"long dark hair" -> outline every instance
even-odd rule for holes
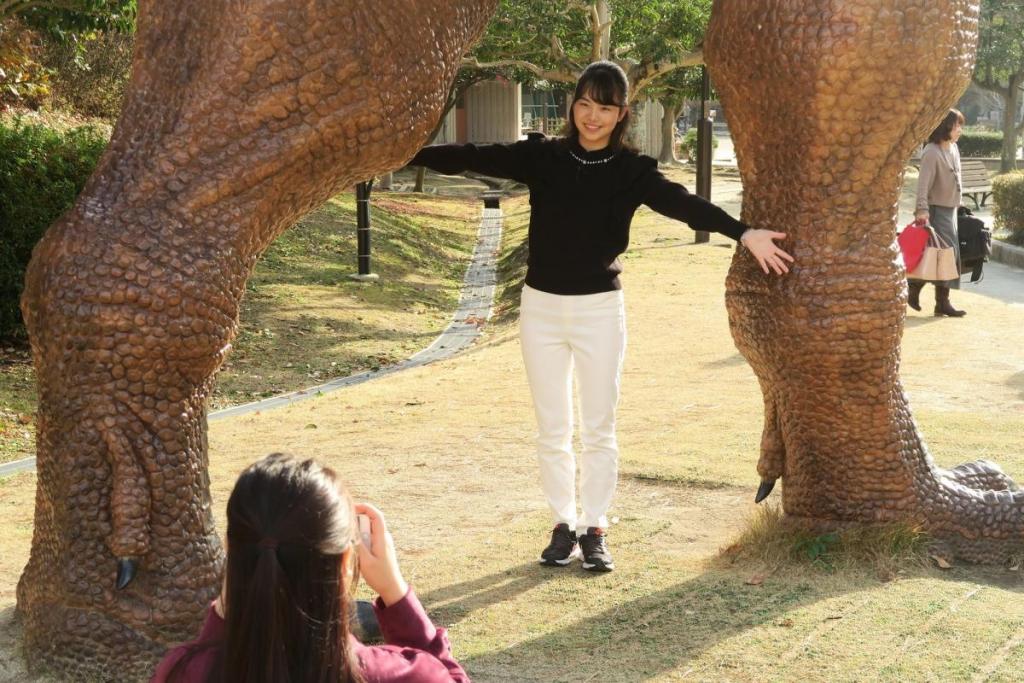
[[[958,109],[950,109],[942,121],[930,135],[928,141],[937,145],[952,139],[952,133],[958,122],[962,126],[965,122],[965,117]]]
[[[342,554],[354,546],[356,522],[351,500],[331,470],[311,460],[302,460],[277,452],[248,467],[239,477],[228,501],[225,637],[207,681],[258,683],[361,683],[362,679],[349,645],[349,600],[343,575]]]
[[[624,139],[630,125],[631,115],[628,105],[628,95],[629,89],[627,76],[621,67],[610,61],[599,61],[589,64],[581,75],[577,82],[569,112],[565,136],[574,142],[578,141],[579,132],[574,119],[573,106],[575,102],[585,96],[600,104],[625,108],[625,114],[614,128],[609,141],[609,147],[616,152],[625,146]]]

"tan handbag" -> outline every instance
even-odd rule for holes
[[[960,275],[954,249],[942,237],[937,234],[932,226],[927,226],[930,235],[922,256],[920,260],[913,270],[907,273],[907,278],[928,281],[945,281],[958,279]]]

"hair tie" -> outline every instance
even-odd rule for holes
[[[273,537],[268,536],[261,539],[258,543],[258,547],[267,549],[276,550],[278,547],[279,543],[277,539]]]

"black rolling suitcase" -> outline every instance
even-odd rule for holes
[[[958,208],[957,223],[958,238],[960,243],[960,268],[961,274],[971,270],[971,282],[977,282],[981,280],[984,263],[990,259],[992,234],[981,219],[976,218],[968,208],[962,206]]]

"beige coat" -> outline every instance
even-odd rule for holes
[[[916,209],[927,211],[929,204],[953,208],[960,206],[962,186],[961,179],[961,166],[959,150],[955,143],[950,143],[949,149],[945,150],[933,143],[928,143],[922,152],[916,198]]]

